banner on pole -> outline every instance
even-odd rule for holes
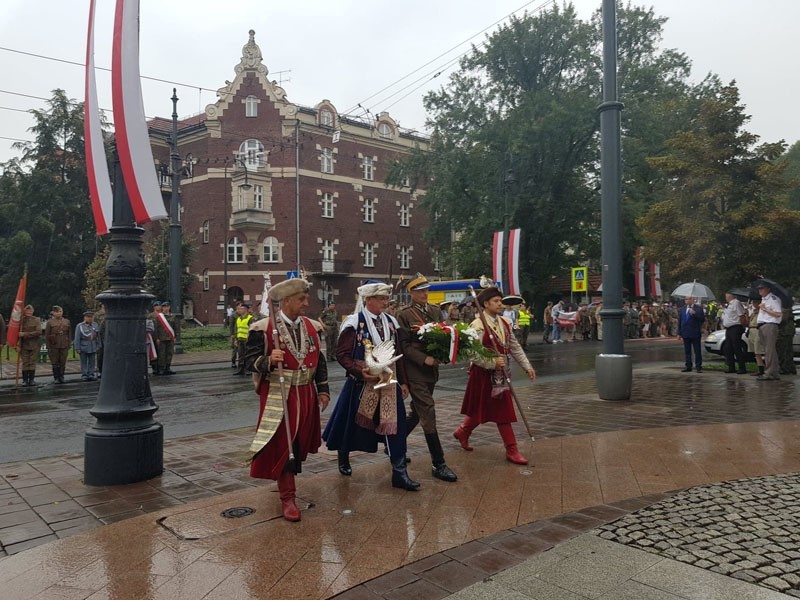
[[[25,300],[27,277],[26,271],[20,281],[17,294],[8,325],[6,341],[9,347],[15,347],[19,339],[21,321]]]
[[[499,284],[502,289],[503,275],[503,270],[502,259],[503,255],[504,233],[503,231],[498,231],[494,233],[492,256],[493,270],[493,280]]]
[[[507,293],[511,295],[520,295],[520,290],[518,274],[519,261],[520,233],[521,229],[517,228],[509,231],[508,250],[508,288]]]

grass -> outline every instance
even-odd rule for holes
[[[184,327],[181,331],[181,342],[185,352],[197,352],[230,349],[230,336],[228,328],[222,325],[212,325],[204,327]]]

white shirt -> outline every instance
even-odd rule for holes
[[[782,304],[780,298],[771,293],[762,298],[761,306],[764,307],[773,312],[777,312],[779,316],[772,316],[763,310],[759,310],[758,314],[757,323],[759,324],[769,323],[780,324],[782,317]]]
[[[737,325],[740,325],[740,316],[745,313],[742,303],[739,300],[733,299],[722,312],[722,326],[726,328]]]

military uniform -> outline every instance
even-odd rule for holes
[[[442,312],[439,307],[428,303],[420,304],[413,303],[398,312],[397,318],[400,328],[400,348],[405,360],[405,365],[411,399],[411,409],[406,418],[407,436],[420,422],[432,458],[433,472],[434,476],[445,481],[456,481],[457,477],[446,465],[443,451],[437,430],[433,392],[439,377],[438,361],[431,365],[425,363],[426,359],[431,359],[426,351],[425,345],[414,330],[427,323],[442,323]],[[419,274],[406,286],[410,293],[427,289],[430,285],[425,277]],[[420,297],[426,298],[427,294]]]
[[[92,321],[84,321],[76,326],[74,338],[74,347],[76,352],[80,354],[81,372],[83,381],[94,381],[96,378],[96,355],[101,345],[99,331],[99,327]],[[84,317],[89,316],[93,318],[94,314],[91,312],[85,312]]]
[[[155,323],[155,336],[158,349],[158,366],[159,372],[163,375],[175,374],[171,369],[171,363],[173,358],[175,342],[175,338],[178,334],[177,327],[177,320],[173,315],[162,312],[160,318],[156,314]],[[172,333],[164,325],[161,317],[167,321],[168,325],[172,328]],[[162,302],[162,306],[169,306]]]
[[[34,385],[36,363],[37,357],[41,349],[41,339],[42,333],[41,318],[33,316],[23,316],[20,325],[19,343],[23,377],[23,385],[28,386]]]
[[[329,362],[335,360],[335,354],[338,337],[338,331],[340,324],[338,314],[334,306],[329,306],[320,314],[320,320],[324,326],[325,339],[326,345],[326,357]]]
[[[64,383],[64,377],[69,348],[70,348],[72,332],[70,321],[59,315],[48,320],[45,326],[45,338],[47,346],[48,354],[51,364],[55,383]],[[60,309],[54,308],[54,312],[61,313]]]

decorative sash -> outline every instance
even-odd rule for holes
[[[176,338],[175,333],[172,327],[169,323],[166,317],[163,313],[157,313],[156,317],[161,325],[166,330],[168,335],[173,342]]]

